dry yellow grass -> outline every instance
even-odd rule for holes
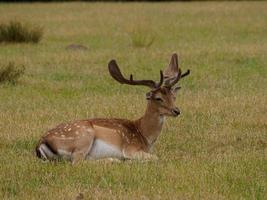
[[[9,85],[0,85],[0,199],[75,199],[81,192],[84,199],[267,199],[267,89],[267,21],[266,2],[196,2],[192,3],[115,3],[102,3],[0,4],[1,23],[15,19],[39,25],[44,28],[44,38],[39,45],[23,44],[0,44],[0,63],[12,61],[26,66],[25,74],[16,87]],[[156,145],[154,151],[159,157],[159,161],[146,163],[135,162],[113,163],[83,162],[74,167],[67,163],[43,163],[34,156],[34,147],[41,135],[48,129],[59,123],[79,119],[98,117],[116,117],[133,119],[143,114],[145,107],[145,88],[132,87],[119,85],[108,75],[107,64],[110,59],[116,58],[124,73],[132,73],[139,78],[158,78],[159,70],[165,67],[174,50],[180,55],[182,69],[190,68],[192,73],[189,79],[181,81],[182,89],[177,98],[177,104],[182,111],[181,118],[167,119],[163,132]],[[155,38],[151,46],[139,48],[132,43],[132,31],[141,30],[138,34],[149,34]],[[78,43],[88,46],[88,51],[68,51],[64,48],[71,43]]]

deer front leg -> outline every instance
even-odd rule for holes
[[[132,159],[141,160],[152,160],[150,161],[158,160],[158,157],[155,155],[142,151],[139,151],[134,153],[133,152]]]
[[[125,159],[139,160],[143,160],[148,161],[158,160],[158,157],[157,156],[146,152],[142,150],[132,146],[133,147],[130,147],[123,149],[123,155]]]
[[[116,158],[103,158],[101,159],[93,160],[94,162],[103,163],[121,163],[121,160]]]

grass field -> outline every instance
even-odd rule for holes
[[[87,199],[260,199],[267,199],[267,29],[267,2],[197,2],[193,3],[131,3],[108,3],[0,4],[1,23],[16,19],[43,26],[44,37],[40,44],[0,44],[0,65],[12,61],[26,67],[25,74],[16,86],[5,84],[0,84],[0,199],[74,199],[80,195]],[[97,117],[115,117],[133,119],[140,117],[143,113],[146,105],[145,94],[146,88],[120,85],[109,76],[107,69],[107,62],[115,57],[125,74],[133,73],[137,78],[149,78],[158,79],[160,70],[166,66],[173,51],[179,54],[182,69],[191,68],[192,75],[181,82],[182,89],[177,98],[177,104],[183,113],[180,117],[167,119],[161,136],[157,142],[153,152],[159,157],[159,161],[149,162],[98,163],[86,161],[74,166],[66,162],[52,163],[44,163],[35,157],[34,148],[41,135],[47,130],[62,122]],[[72,42],[88,46],[88,51],[64,49]]]

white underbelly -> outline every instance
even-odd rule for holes
[[[120,149],[115,146],[108,144],[102,141],[103,140],[96,139],[94,142],[92,147],[87,157],[87,159],[93,159],[110,158],[122,158],[123,156],[122,151]]]

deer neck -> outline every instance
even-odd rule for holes
[[[164,120],[164,116],[160,114],[156,106],[157,105],[154,105],[150,102],[149,101],[144,115],[138,120],[138,125],[137,123],[138,129],[142,135],[146,140],[149,146],[152,146],[153,144],[157,139],[161,132]]]

